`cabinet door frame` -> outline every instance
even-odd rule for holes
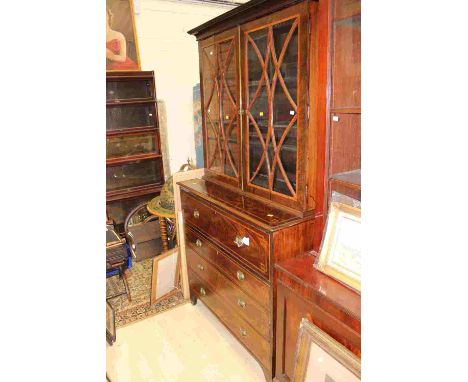
[[[242,172],[241,133],[242,123],[240,119],[241,102],[240,91],[239,52],[239,39],[238,26],[217,35],[210,37],[199,42],[200,78],[200,90],[203,131],[204,153],[204,159],[207,177],[222,181],[241,188],[242,180]],[[204,85],[203,60],[204,50],[210,46],[214,46],[215,64],[215,73],[214,94],[210,97],[217,97],[219,105],[219,120],[223,125],[223,132],[219,131],[216,134],[222,133],[222,136],[217,135],[217,139],[218,149],[222,164],[226,163],[233,168],[234,176],[227,175],[223,172],[216,171],[210,168],[210,164],[213,159],[210,155],[208,148],[208,123],[206,110],[208,107],[205,95],[205,90],[211,93],[211,89],[204,89]],[[228,148],[228,144],[224,135],[224,125],[222,113],[222,101],[219,84],[220,80],[223,88],[225,79],[220,69],[226,69],[227,67],[220,68],[219,53],[219,45],[232,39],[232,56],[229,63],[234,63],[235,69],[235,92],[231,95],[234,99],[235,106],[234,107],[235,111],[232,119],[226,123],[227,129],[232,128],[232,123],[237,122],[237,155],[233,154]],[[234,161],[233,156],[238,158],[237,164]],[[227,64],[223,62],[221,65]]]
[[[308,1],[299,4],[244,24],[240,26],[240,45],[242,93],[242,126],[243,142],[242,146],[243,166],[242,177],[244,190],[287,206],[304,211],[306,199],[306,187],[308,178],[306,149],[309,136],[308,116],[309,98],[308,86],[309,80],[309,10]],[[248,58],[247,54],[248,40],[247,35],[252,32],[272,26],[291,19],[298,19],[298,82],[296,122],[297,127],[296,178],[296,187],[294,196],[284,195],[271,189],[267,189],[250,183],[249,160],[249,134],[248,127],[249,117],[247,112],[248,104]],[[275,53],[279,56],[279,52]]]

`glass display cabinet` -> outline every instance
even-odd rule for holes
[[[209,177],[238,187],[246,191],[301,211],[306,211],[314,208],[313,199],[307,194],[313,190],[313,177],[309,175],[305,162],[309,138],[307,126],[308,106],[308,41],[309,5],[305,2],[281,11],[275,15],[270,15],[247,22],[239,26],[199,41],[201,72],[204,135],[205,143],[205,165]]]
[[[164,177],[156,99],[154,72],[146,72],[107,72],[106,85],[106,174],[107,210],[108,215],[115,223],[119,233],[123,233],[125,217],[135,206],[149,200],[158,195],[164,182]]]
[[[278,305],[276,267],[298,256],[320,248],[329,196],[333,190],[355,198],[360,194],[360,0],[252,0],[189,31],[198,40],[204,149],[205,175],[201,178],[180,183],[182,207],[184,214],[188,277],[192,303],[202,300],[205,304],[258,361],[264,372],[266,381],[284,382],[292,380],[292,369],[295,344],[296,323],[303,311],[301,298],[294,299],[293,303]],[[338,324],[336,306],[327,302],[313,310],[313,319],[333,323],[327,334],[346,345],[347,338],[336,330],[350,331]],[[312,272],[312,262],[306,270],[299,262],[301,272],[308,274]]]

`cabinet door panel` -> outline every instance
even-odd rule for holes
[[[150,99],[154,98],[153,84],[151,79],[133,79],[127,80],[120,79],[118,80],[108,80],[106,83],[106,102],[116,102],[124,100],[146,99]]]
[[[333,42],[332,76],[332,109],[339,109],[360,108],[361,106],[361,41],[361,31],[360,0],[335,0],[334,5]]]
[[[106,138],[106,158],[109,159],[126,157],[135,155],[148,154],[159,154],[158,139],[157,134],[152,133],[146,134],[115,136],[110,136]]]
[[[301,162],[304,152],[307,103],[306,89],[307,69],[306,64],[307,48],[307,7],[302,4],[241,26],[242,45],[243,94],[245,117],[245,141],[247,146],[244,150],[245,159],[244,184],[247,190],[276,201],[295,207],[301,207],[304,202],[305,180],[298,177],[304,167]]]
[[[145,160],[119,165],[111,165],[106,168],[107,191],[113,191],[155,184],[161,184],[165,181],[162,177],[162,158],[156,158],[154,159]]]
[[[203,86],[203,119],[205,135],[205,146],[206,150],[205,157],[206,168],[217,175],[231,180],[230,182],[236,185],[240,185],[240,146],[239,99],[238,48],[236,30],[232,30],[200,43],[200,58],[202,70],[201,74]]]
[[[108,106],[106,110],[106,127],[107,131],[123,130],[128,129],[146,127],[153,127],[158,124],[156,108],[154,103],[143,103],[139,104],[132,104],[112,106]]]

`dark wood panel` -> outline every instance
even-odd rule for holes
[[[204,258],[216,266],[234,283],[251,297],[255,299],[258,303],[268,309],[270,288],[268,284],[255,276],[252,272],[245,267],[230,259],[227,254],[217,250],[215,246],[208,241],[205,237],[191,229],[189,225],[186,225],[186,243],[189,245],[187,250],[191,249]]]
[[[361,33],[360,0],[334,0],[333,39],[332,78],[332,108],[361,108]]]
[[[269,278],[269,237],[264,233],[247,226],[220,213],[182,191],[181,196],[185,222],[198,227],[211,237],[216,244],[238,256],[266,277]],[[235,239],[246,238],[249,240],[249,244],[236,244]]]
[[[299,256],[283,261],[275,266],[276,308],[276,359],[275,378],[279,381],[290,381],[294,367],[294,354],[300,321],[304,317],[322,329],[332,337],[360,357],[361,349],[360,294],[313,268],[315,257],[309,254]]]
[[[333,174],[357,170],[361,168],[361,119],[360,114],[334,114],[331,123],[330,161],[330,174]],[[338,120],[334,120],[336,117]]]
[[[233,214],[242,219],[247,220],[262,229],[269,231],[273,231],[284,226],[295,224],[302,219],[302,214],[266,200],[244,192],[238,189],[231,188],[206,179],[196,179],[178,183],[183,190],[226,210],[228,214]]]
[[[188,266],[197,274],[199,278],[208,283],[214,292],[222,296],[224,303],[251,324],[267,341],[270,333],[269,318],[268,306],[261,306],[232,282],[224,275],[218,271],[216,267],[204,259],[191,249],[187,247],[187,258]]]
[[[242,344],[249,350],[266,369],[271,370],[271,359],[270,346],[269,342],[260,336],[251,325],[235,312],[226,305],[223,298],[221,298],[214,292],[212,288],[202,281],[190,267],[189,272],[190,287],[191,291],[196,297],[201,299],[207,306]],[[204,293],[201,292],[203,287]]]
[[[252,0],[221,15],[187,32],[196,36],[198,40],[202,40],[208,37],[236,26],[264,16],[291,6],[298,3],[303,2],[303,0]]]

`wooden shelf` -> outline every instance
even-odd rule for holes
[[[117,165],[135,162],[145,160],[158,158],[162,158],[162,154],[156,153],[144,153],[146,154],[141,154],[124,157],[118,157],[106,159],[106,165]]]
[[[107,192],[106,197],[107,202],[119,200],[127,199],[139,196],[155,193],[159,193],[163,185],[162,184],[158,185],[150,184],[152,185],[148,185],[127,189]]]
[[[334,174],[330,176],[330,180],[341,183],[345,185],[350,188],[360,189],[361,187],[361,169],[351,171]]]

